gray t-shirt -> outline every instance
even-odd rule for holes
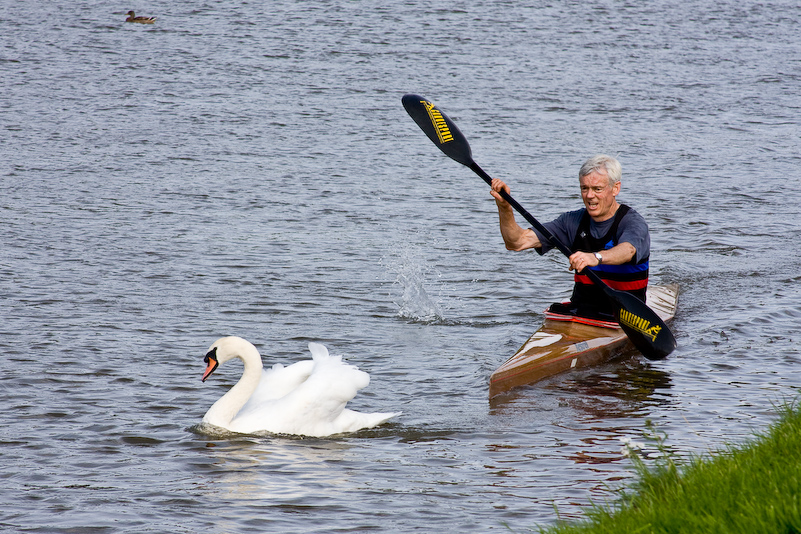
[[[619,224],[616,237],[616,243],[628,242],[636,248],[635,263],[638,263],[650,255],[650,239],[648,225],[642,216],[634,210],[630,208]],[[586,210],[583,208],[578,210],[564,213],[552,221],[548,222],[543,225],[559,240],[569,248],[572,244],[578,230],[579,224]],[[590,218],[590,233],[595,238],[601,238],[609,231],[616,217],[612,217],[598,224]],[[535,249],[541,256],[555,246],[537,230],[532,228],[543,246]]]

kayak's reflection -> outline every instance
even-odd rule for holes
[[[672,385],[670,375],[647,361],[633,351],[598,367],[563,373],[529,386],[520,387],[490,399],[490,414],[502,415],[522,409],[536,410],[544,395],[548,397],[548,403],[553,402],[553,396],[558,397],[560,405],[571,407],[589,417],[602,419],[648,415],[652,406],[672,403],[670,391]]]

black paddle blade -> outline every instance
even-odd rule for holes
[[[676,341],[670,329],[658,315],[642,301],[630,293],[614,291],[614,298],[617,302],[615,308],[615,316],[621,327],[638,350],[649,360],[662,360],[676,348]]]
[[[431,102],[417,94],[407,94],[402,97],[402,103],[407,112],[433,143],[443,151],[447,156],[464,165],[470,166],[473,162],[470,146],[464,136],[452,121]]]

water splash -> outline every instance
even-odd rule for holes
[[[394,302],[398,307],[398,316],[405,319],[426,322],[438,322],[444,319],[442,299],[438,297],[433,297],[428,293],[431,289],[427,280],[432,277],[440,277],[440,273],[429,265],[425,259],[420,255],[420,251],[411,245],[406,244],[398,247],[392,255],[383,257],[381,262],[395,277],[394,285],[400,286],[401,290],[400,301]]]

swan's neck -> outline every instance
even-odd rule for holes
[[[261,358],[254,346],[252,353],[248,351],[241,355],[235,356],[243,361],[244,365],[243,373],[239,381],[224,395],[212,405],[203,418],[203,422],[228,429],[230,424],[258,387],[261,377],[263,368]]]

